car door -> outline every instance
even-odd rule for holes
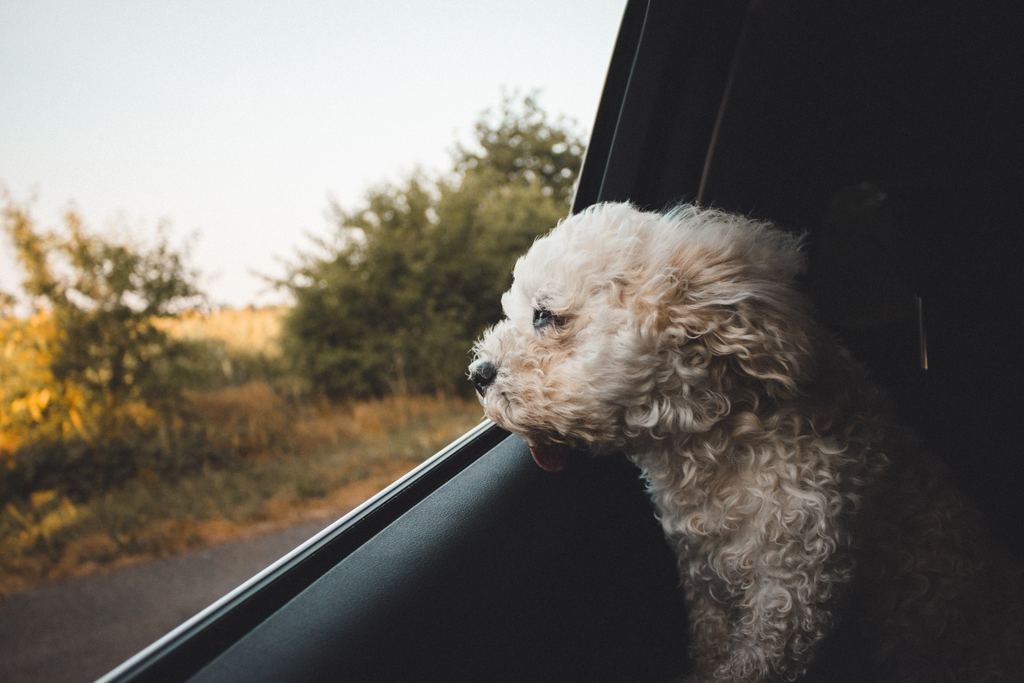
[[[813,266],[804,284],[823,316],[896,398],[901,413],[950,464],[1006,543],[1022,548],[1014,501],[1023,477],[1016,436],[998,425],[1013,424],[1020,373],[1015,358],[1014,314],[1019,296],[1020,113],[1012,88],[1020,84],[1019,13],[961,3],[686,0],[630,0],[626,7],[572,210],[600,201],[625,200],[656,210],[687,200],[750,213],[806,234]],[[536,469],[523,442],[485,422],[385,491],[108,675],[113,680],[664,680],[686,668],[686,617],[670,555],[635,470],[622,459],[594,459],[555,476]],[[855,680],[855,659],[848,653],[824,660],[817,674],[825,680]]]

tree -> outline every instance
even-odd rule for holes
[[[513,261],[539,235],[567,214],[583,148],[579,135],[564,121],[551,122],[531,95],[520,99],[505,97],[496,113],[485,112],[475,124],[473,145],[456,147],[450,174],[432,179],[418,172],[399,184],[374,187],[354,211],[335,206],[337,229],[330,239],[317,242],[317,252],[303,254],[285,282],[296,303],[285,323],[285,349],[311,387],[333,397],[380,395],[396,392],[464,391],[467,352],[477,334],[500,318],[499,296],[510,284]]]
[[[76,452],[83,465],[97,472],[134,472],[143,453],[140,441],[156,442],[165,457],[173,450],[171,424],[183,407],[180,366],[188,347],[170,337],[158,320],[197,304],[201,300],[194,273],[185,265],[186,254],[172,247],[163,234],[149,247],[133,241],[89,234],[77,212],[66,212],[63,231],[40,230],[26,207],[7,199],[1,218],[24,273],[23,287],[33,314],[24,320],[5,318],[12,340],[21,339],[19,361],[0,366],[5,378],[4,402],[14,416],[22,413],[21,423],[6,426],[22,430],[16,442],[43,460],[70,460],[69,454]],[[72,469],[73,462],[64,462],[57,466]],[[8,382],[7,374],[25,380]],[[138,438],[146,430],[148,439]]]
[[[567,206],[571,200],[584,149],[581,137],[574,132],[570,123],[563,119],[552,122],[538,103],[536,93],[530,93],[518,100],[515,96],[505,95],[497,112],[485,111],[474,125],[474,147],[457,146],[454,162],[454,171],[462,177],[475,174],[490,175],[492,182],[502,185],[522,185],[537,187],[542,195],[552,197],[561,204]]]
[[[431,215],[435,202],[427,181],[415,175],[401,187],[383,185],[368,192],[365,206],[351,213],[335,206],[339,226],[332,243],[320,242],[320,255],[304,255],[299,265],[294,268],[287,283],[297,302],[284,321],[284,345],[298,372],[318,389],[334,397],[380,395],[406,389],[406,367],[412,367],[408,346],[411,335],[422,328],[425,313],[419,290],[429,266],[424,246],[433,228]]]

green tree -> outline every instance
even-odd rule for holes
[[[520,99],[515,96],[504,96],[497,111],[487,111],[475,122],[473,144],[469,146],[457,145],[454,161],[454,171],[461,176],[476,174],[490,176],[490,182],[502,185],[524,185],[538,188],[541,194],[548,196],[567,206],[571,200],[584,149],[582,138],[573,130],[572,124],[563,119],[552,121],[538,103],[536,94],[527,94]]]
[[[435,202],[428,182],[416,175],[401,186],[381,186],[369,191],[364,207],[350,213],[334,206],[339,227],[331,242],[319,242],[319,254],[306,254],[293,270],[287,283],[297,302],[286,318],[284,346],[299,373],[318,389],[334,397],[380,395],[403,390],[404,368],[411,365],[407,349],[410,336],[422,328],[425,313],[418,289],[429,266],[424,245],[433,229],[431,213]]]
[[[318,241],[316,252],[303,254],[285,282],[296,302],[285,323],[285,348],[297,371],[313,388],[335,398],[410,392],[465,391],[464,370],[471,341],[487,326],[500,318],[499,296],[510,284],[513,261],[535,238],[567,214],[583,148],[579,135],[564,121],[551,122],[532,96],[504,98],[497,112],[485,112],[475,124],[473,143],[455,148],[451,173],[432,179],[418,172],[399,184],[371,188],[361,205],[350,211],[334,206],[338,229],[328,240]]]

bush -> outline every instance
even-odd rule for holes
[[[581,139],[563,122],[550,122],[531,96],[518,101],[506,99],[497,115],[484,115],[476,125],[475,146],[456,149],[451,173],[435,180],[418,173],[399,185],[381,186],[369,192],[362,205],[350,211],[335,206],[338,228],[330,240],[318,242],[319,252],[303,255],[285,283],[296,301],[284,324],[284,350],[309,388],[334,398],[380,396],[396,393],[469,392],[465,371],[469,346],[482,329],[500,319],[499,296],[510,285],[513,260],[539,235],[568,213],[571,192],[582,157]]]
[[[24,320],[8,314],[2,321],[5,343],[0,364],[0,403],[5,407],[0,421],[0,454],[7,463],[0,476],[0,493],[6,497],[27,497],[35,490],[55,488],[79,497],[102,490],[145,469],[168,470],[194,458],[178,427],[188,413],[183,393],[190,348],[158,326],[157,320],[200,303],[194,273],[185,266],[186,254],[173,248],[162,235],[151,245],[89,234],[76,212],[67,212],[62,231],[40,230],[27,209],[8,199],[1,218],[25,274],[23,287],[33,314]]]

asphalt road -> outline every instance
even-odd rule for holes
[[[54,584],[0,598],[0,679],[3,683],[92,681],[170,630],[326,526],[325,520],[300,524],[287,529],[110,572]]]

